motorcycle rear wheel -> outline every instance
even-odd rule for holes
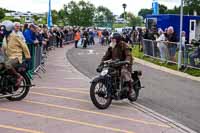
[[[30,79],[28,77],[25,73],[21,73],[21,75],[22,75],[24,79],[21,84],[21,86],[23,86],[21,91],[19,92],[17,92],[21,89],[20,88],[15,92],[13,93],[17,93],[17,94],[10,97],[8,97],[6,98],[10,101],[19,101],[23,99],[28,95],[30,88],[28,85],[31,85]]]

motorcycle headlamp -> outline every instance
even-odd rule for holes
[[[108,74],[108,69],[106,69],[101,72],[101,76],[106,76],[104,75]]]

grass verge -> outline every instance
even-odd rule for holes
[[[142,59],[146,61],[150,62],[157,65],[165,67],[170,69],[178,71],[177,70],[177,64],[171,64],[170,62],[170,64],[166,62],[166,63],[161,62],[159,59],[152,58],[150,57],[144,56],[143,52],[139,52],[139,48],[137,45],[136,47],[132,49],[132,55],[137,58]],[[200,70],[192,68],[187,68],[182,71],[183,72],[196,77],[200,77]]]

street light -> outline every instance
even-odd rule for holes
[[[182,58],[181,60],[182,56],[182,42],[183,44],[182,40],[182,36],[183,22],[183,0],[181,0],[181,5],[180,18],[180,43],[179,48],[178,61],[178,70],[180,70],[181,66]]]
[[[123,9],[124,7],[124,19],[126,20],[125,10],[127,6],[128,5],[124,3],[125,4],[122,4]]]

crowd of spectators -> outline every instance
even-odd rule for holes
[[[145,55],[146,55],[159,58],[164,62],[166,61],[177,62],[176,57],[177,59],[177,52],[179,49],[180,43],[176,33],[175,32],[173,27],[171,26],[169,26],[169,27],[163,30],[164,29],[158,28],[159,29],[154,28],[151,30],[144,28],[134,29],[132,30],[130,35],[132,39],[133,43],[136,42],[140,44],[140,51],[143,51]],[[186,34],[183,30],[182,32],[181,35],[182,42],[181,47],[182,52],[183,64],[187,65],[189,61],[191,66],[196,66],[195,61],[196,59],[200,59],[200,51],[198,50],[199,48],[194,51],[190,51],[193,53],[188,53],[188,47],[190,48],[194,46],[188,43],[190,42],[187,40],[186,39]]]
[[[63,48],[63,43],[71,41],[75,41],[75,48],[77,48],[79,43],[85,48],[89,45],[95,45],[95,40],[96,35],[99,39],[99,43],[103,45],[107,40],[104,38],[109,38],[112,32],[105,29],[102,30],[91,27],[90,28],[78,27],[51,27],[49,30],[46,25],[25,24],[21,24],[18,22],[14,22],[14,28],[13,32],[16,32],[27,45],[30,51],[32,57],[34,57],[35,49],[36,46],[42,46],[44,51],[48,51],[52,47],[58,47]],[[162,62],[169,61],[176,62],[176,54],[179,47],[179,41],[175,32],[172,26],[171,26],[163,30],[164,29],[158,29],[154,28],[151,30],[144,28],[137,28],[133,27],[132,30],[128,30],[123,32],[122,34],[124,41],[130,44],[134,45],[139,43],[139,47],[140,51],[143,51],[145,55],[156,57],[160,58]],[[184,62],[186,65],[189,59],[191,66],[195,66],[195,60],[197,53],[188,55],[187,50],[186,43],[189,43],[185,38],[185,33],[183,30],[182,35],[182,47]],[[0,28],[0,45],[2,44],[3,36],[3,32]],[[33,61],[30,64],[30,66],[34,66]],[[82,39],[85,38],[85,40]]]
[[[19,22],[14,22],[13,25],[14,23],[13,31],[11,32],[15,32],[20,38],[23,42],[25,42],[29,49],[29,51],[31,55],[31,61],[28,62],[28,69],[32,71],[37,67],[33,66],[35,65],[35,56],[37,51],[35,51],[38,46],[41,48],[38,50],[43,50],[41,51],[39,56],[42,56],[42,54],[48,51],[52,48],[54,47],[58,47],[63,48],[63,43],[71,41],[73,41],[74,37],[74,28],[72,27],[53,27],[49,29],[48,29],[46,25],[25,24],[20,24]],[[0,28],[0,45],[2,48],[2,44],[4,36],[3,31],[3,26],[1,30]],[[1,27],[1,23],[0,25]]]

